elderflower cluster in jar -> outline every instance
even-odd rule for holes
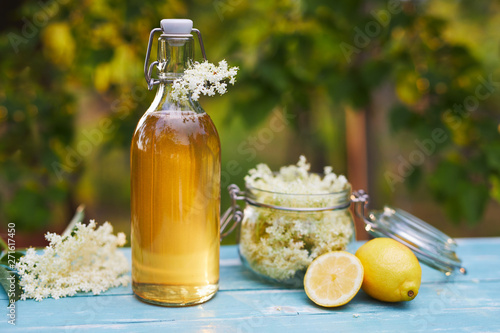
[[[246,184],[253,188],[257,188],[261,190],[276,192],[287,194],[313,194],[318,195],[341,191],[347,188],[349,184],[345,176],[342,175],[338,176],[333,172],[333,168],[329,166],[324,167],[324,176],[309,172],[310,166],[305,156],[300,156],[297,165],[283,166],[278,173],[274,173],[266,164],[258,164],[255,169],[249,170],[249,174],[245,177]]]
[[[245,177],[247,194],[255,204],[248,204],[244,211],[244,218],[241,225],[239,250],[244,264],[257,273],[280,283],[297,286],[302,284],[304,273],[311,262],[320,255],[334,250],[345,250],[354,238],[354,225],[351,213],[348,208],[350,203],[351,186],[344,176],[337,176],[330,167],[324,167],[324,175],[309,173],[310,165],[302,155],[297,165],[283,166],[279,172],[273,172],[266,164],[260,164]],[[269,205],[280,208],[270,208]]]
[[[51,297],[56,299],[67,296],[73,296],[79,291],[97,294],[106,291],[109,287],[126,286],[130,281],[130,276],[126,274],[129,270],[129,264],[123,253],[117,250],[118,246],[123,246],[126,242],[125,233],[113,234],[113,227],[107,222],[96,229],[96,222],[92,219],[87,226],[81,223],[77,223],[71,235],[63,237],[54,233],[47,233],[45,237],[51,243],[40,254],[32,248],[28,249],[26,253],[16,265],[18,272],[23,293],[20,297],[24,300],[30,298],[40,301],[45,298]]]
[[[227,84],[235,85],[235,76],[237,75],[238,67],[229,67],[226,61],[222,59],[217,66],[207,61],[200,63],[196,62],[186,69],[182,78],[175,80],[172,85],[172,99],[180,101],[187,101],[189,94],[192,100],[197,101],[201,95],[212,96],[216,93],[222,95],[227,92]]]

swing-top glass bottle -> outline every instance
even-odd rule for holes
[[[210,117],[206,114],[197,101],[174,101],[171,94],[173,80],[180,78],[194,57],[193,32],[198,34],[202,52],[205,57],[201,35],[197,29],[192,29],[192,20],[161,20],[161,27],[151,31],[145,65],[145,74],[149,89],[158,83],[158,89],[154,101],[138,123],[131,145],[131,189],[132,269],[133,291],[141,299],[150,303],[169,306],[181,306],[201,303],[213,297],[218,289],[219,272],[220,212],[220,143],[217,131]],[[156,32],[161,32],[158,42],[158,60],[148,65],[152,41]],[[151,78],[151,73],[155,65],[158,71],[158,79]]]

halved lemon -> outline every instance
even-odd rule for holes
[[[328,307],[335,307],[343,305],[349,302],[358,293],[363,281],[364,270],[360,260],[354,255],[344,251],[334,251],[322,255],[316,258],[309,266],[304,278],[304,288],[307,295],[313,302],[321,306]]]

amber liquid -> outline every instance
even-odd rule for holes
[[[202,303],[213,297],[218,289],[219,271],[220,219],[220,144],[217,132],[209,116],[205,113],[197,113],[190,111],[155,111],[146,113],[138,124],[132,143],[131,154],[132,268],[133,291],[138,297],[147,302],[163,305],[178,306]]]

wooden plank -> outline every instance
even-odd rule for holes
[[[427,283],[434,282],[443,283],[456,280],[477,282],[483,280],[500,280],[500,238],[476,238],[474,239],[458,239],[458,254],[468,272],[465,276],[459,275],[447,277],[442,273],[423,265],[422,283]],[[237,254],[237,246],[221,246],[221,253],[220,282],[220,290],[254,290],[284,288],[264,282],[242,266]],[[102,295],[132,295],[131,286],[110,289]],[[129,261],[131,260],[131,255],[129,247],[122,250]],[[6,294],[1,289],[0,294],[0,300],[7,300]],[[364,243],[364,241],[360,241],[355,244],[354,249],[356,249]],[[88,296],[88,294],[78,294],[74,297],[84,296]]]
[[[199,306],[180,308],[166,308],[145,304],[128,295],[101,297],[74,297],[62,301],[46,300],[41,303],[30,301],[20,303],[17,310],[18,322],[16,329],[38,331],[83,329],[104,330],[125,329],[132,330],[159,329],[179,329],[184,328],[199,329],[212,327],[225,328],[235,331],[272,331],[282,326],[294,329],[329,328],[334,323],[336,330],[347,330],[355,328],[361,331],[374,325],[388,330],[397,328],[406,331],[433,329],[468,328],[477,333],[481,328],[490,331],[500,327],[500,322],[497,317],[500,312],[500,301],[493,297],[500,288],[500,282],[486,282],[481,284],[469,283],[458,283],[423,285],[415,301],[395,304],[377,302],[361,291],[348,305],[339,308],[329,309],[319,307],[310,302],[302,290],[225,291],[220,293],[211,301]],[[9,329],[5,323],[0,323],[0,330]]]
[[[76,331],[87,329],[98,331],[125,330],[141,331],[158,330],[192,331],[196,330],[240,332],[318,331],[333,328],[337,331],[366,330],[375,328],[379,331],[406,331],[433,330],[452,331],[467,330],[475,332],[500,330],[500,302],[496,296],[500,287],[500,238],[484,238],[480,239],[460,239],[458,252],[469,272],[465,277],[460,275],[448,277],[423,265],[423,280],[419,295],[414,301],[406,303],[388,304],[373,300],[362,291],[346,306],[335,309],[325,309],[312,304],[301,289],[283,289],[258,280],[240,265],[237,255],[236,246],[224,246],[221,250],[221,289],[214,299],[202,305],[183,308],[165,308],[142,303],[133,296],[130,286],[125,288],[115,288],[97,297],[86,294],[59,300],[48,299],[41,302],[31,300],[18,302],[16,311],[17,319],[16,327],[7,324],[7,319],[0,321],[0,331]],[[2,291],[0,297],[6,305],[6,294]],[[130,249],[123,249],[124,253],[130,258]]]

